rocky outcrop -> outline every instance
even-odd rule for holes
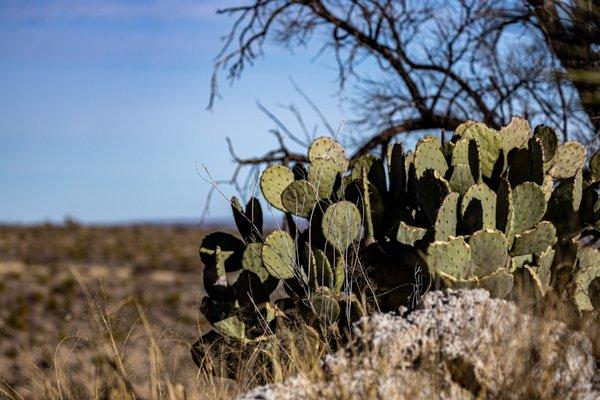
[[[490,298],[488,292],[481,290],[449,291],[443,292],[437,291],[426,294],[419,309],[407,315],[405,308],[397,314],[378,314],[359,321],[354,328],[355,340],[350,348],[324,359],[322,376],[314,379],[298,376],[283,383],[258,387],[239,398],[248,400],[293,399],[363,399],[374,398],[397,399],[465,399],[481,398],[492,399],[599,399],[600,394],[591,343],[585,336],[569,330],[559,322],[536,319],[522,314],[513,303]]]

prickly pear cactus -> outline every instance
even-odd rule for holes
[[[526,120],[515,116],[508,125],[497,130],[471,120],[460,125],[448,141],[430,135],[418,142],[413,152],[396,143],[390,144],[380,156],[372,154],[349,158],[343,147],[332,138],[318,137],[308,148],[305,164],[267,166],[260,177],[260,189],[268,205],[285,213],[287,230],[276,230],[263,236],[263,213],[258,199],[251,199],[245,206],[233,197],[232,209],[239,236],[218,232],[205,236],[199,252],[204,266],[203,282],[207,294],[200,309],[218,333],[246,344],[261,340],[283,322],[295,318],[310,324],[319,332],[326,335],[372,310],[393,310],[400,306],[413,307],[429,288],[485,288],[495,297],[519,299],[525,291],[527,301],[543,302],[547,297],[568,302],[582,314],[598,312],[600,297],[600,223],[600,153],[594,154],[586,165],[586,148],[578,142],[561,143],[553,128],[540,124],[533,131]]]

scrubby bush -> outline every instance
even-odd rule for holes
[[[203,299],[200,309],[215,329],[192,346],[195,359],[200,365],[207,346],[225,338],[247,344],[257,344],[283,324],[304,323],[326,338],[343,337],[349,323],[374,311],[391,311],[401,306],[414,307],[429,288],[486,288],[494,297],[509,298],[542,310],[549,304],[568,310],[577,320],[597,318],[600,301],[600,251],[593,245],[599,236],[600,218],[600,151],[587,164],[585,147],[576,141],[561,144],[554,129],[541,125],[532,130],[525,119],[515,118],[499,131],[469,120],[458,127],[450,141],[431,136],[418,141],[414,151],[405,152],[401,143],[390,144],[385,159],[370,154],[350,162],[344,149],[333,139],[324,137],[315,140],[308,149],[307,164],[267,166],[259,180],[262,193],[270,207],[285,212],[287,229],[263,233],[263,211],[257,198],[251,198],[244,208],[235,197],[230,201],[240,238],[219,231],[204,238],[199,252],[204,265],[204,286],[208,296]]]

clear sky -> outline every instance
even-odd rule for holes
[[[322,109],[332,124],[338,125],[346,118],[338,103],[331,60],[327,57],[313,61],[314,49],[298,49],[293,53],[268,46],[265,58],[246,71],[241,80],[231,87],[222,82],[222,96],[212,112],[206,111],[209,93],[213,59],[220,47],[220,40],[233,22],[227,17],[215,15],[215,8],[229,4],[224,0],[130,0],[0,0],[0,221],[20,222],[59,221],[68,215],[85,222],[120,222],[133,220],[198,219],[202,213],[209,185],[198,175],[204,164],[216,180],[229,177],[234,167],[226,149],[225,136],[232,137],[240,155],[252,156],[268,150],[275,144],[268,131],[274,124],[256,108],[255,100],[259,100],[295,126],[289,113],[279,108],[281,104],[297,103],[312,126],[319,121],[305,107],[289,81],[290,75]],[[215,197],[210,217],[218,219],[230,216],[225,199]],[[226,194],[234,193],[232,189],[224,187]]]

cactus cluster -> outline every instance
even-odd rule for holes
[[[586,165],[586,148],[578,142],[561,143],[554,129],[541,125],[532,130],[525,119],[515,118],[499,131],[470,120],[457,128],[449,141],[428,135],[417,143],[414,151],[405,151],[401,143],[390,144],[384,158],[369,154],[350,161],[343,147],[331,138],[317,138],[308,149],[307,163],[267,166],[260,178],[260,187],[268,206],[286,213],[288,230],[276,230],[264,236],[262,207],[255,197],[244,207],[233,197],[232,209],[240,238],[221,232],[206,236],[199,252],[204,265],[204,284],[207,294],[200,309],[218,332],[244,342],[261,340],[281,323],[297,317],[324,331],[375,310],[392,310],[401,305],[412,307],[429,287],[482,287],[498,298],[512,298],[527,288],[538,301],[552,291],[556,297],[572,303],[582,315],[600,309],[600,250],[593,245],[600,236],[600,153],[596,153]],[[305,218],[307,229],[300,231],[294,221]]]

